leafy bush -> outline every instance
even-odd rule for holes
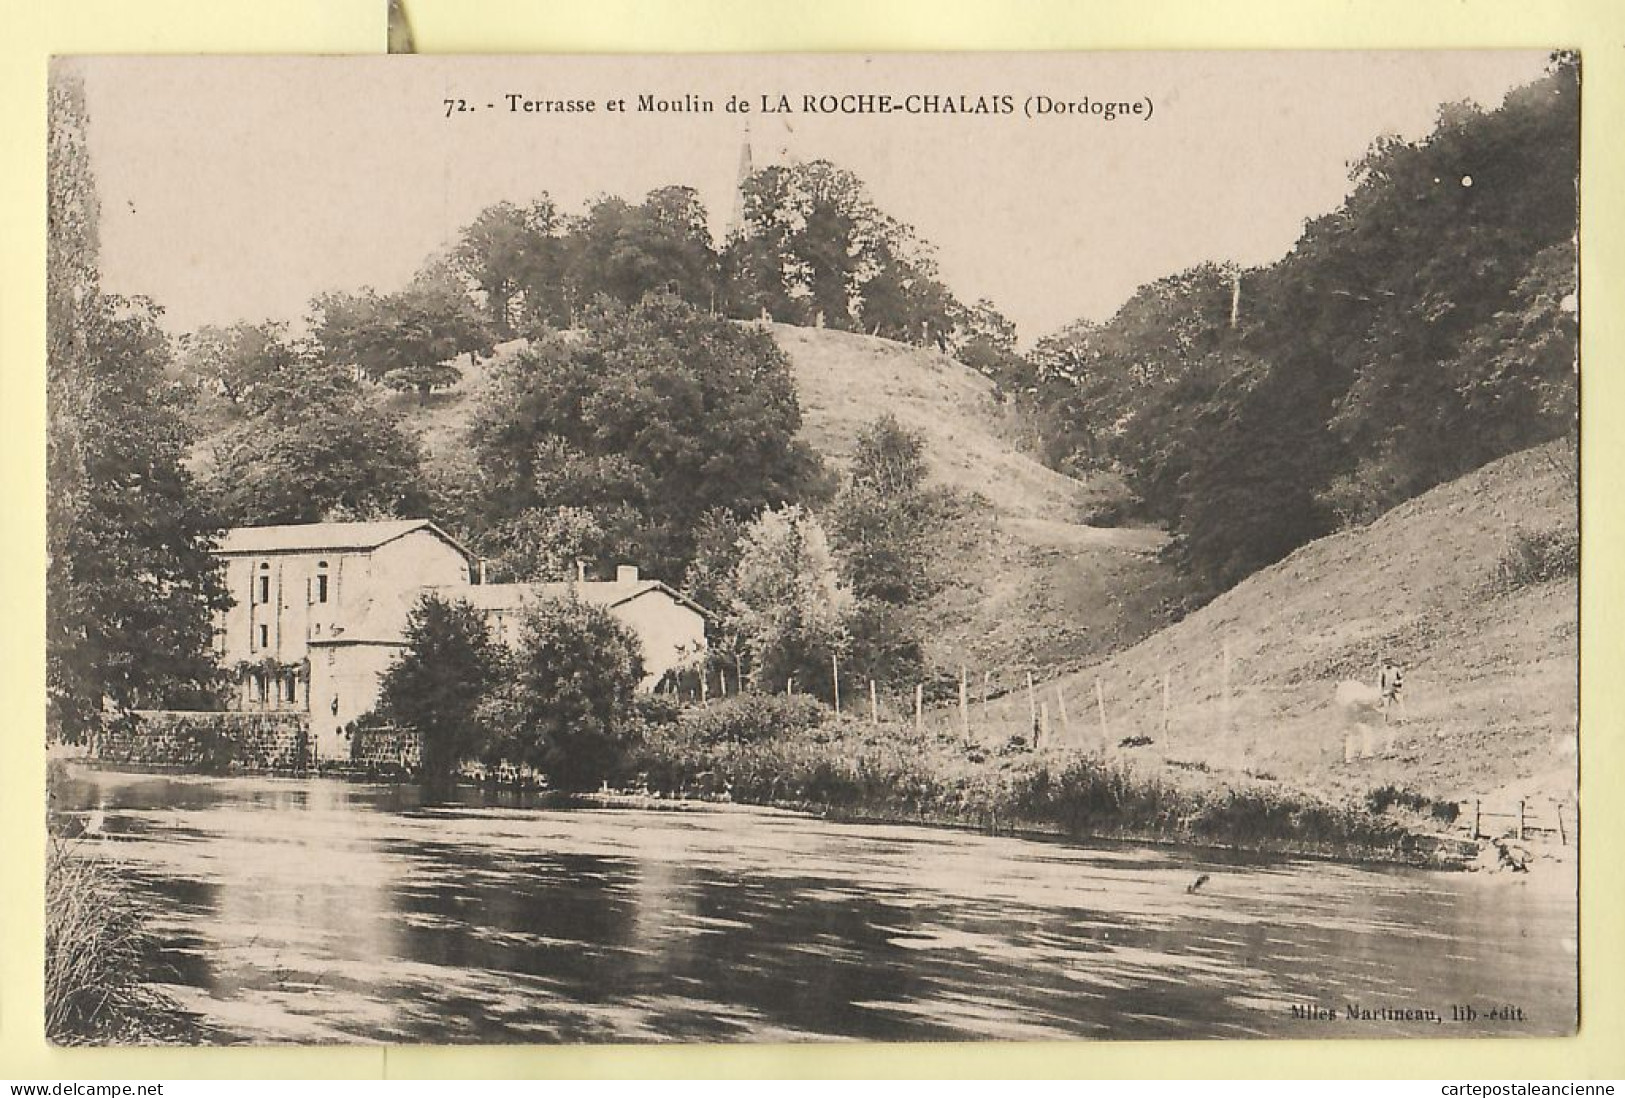
[[[644,672],[640,644],[635,634],[605,609],[573,599],[543,599],[526,610],[519,649],[513,658],[511,678],[496,685],[481,703],[477,723],[492,731],[486,746],[487,756],[536,767],[558,789],[571,792],[592,789],[603,781],[618,777],[636,731],[634,697]]]
[[[421,738],[421,767],[424,784],[437,796],[449,791],[460,764],[483,755],[487,739],[477,720],[481,705],[502,671],[504,653],[492,637],[484,617],[465,601],[451,601],[428,593],[410,610],[405,631],[406,646],[386,672],[379,687],[379,716],[418,733]]]
[[[685,732],[703,743],[746,742],[778,738],[817,727],[829,712],[824,705],[808,695],[742,694],[713,704],[704,708],[687,710],[678,720]]]
[[[634,707],[637,718],[645,725],[662,726],[675,724],[684,712],[683,703],[676,697],[670,694],[639,694],[634,701]]]
[[[1373,814],[1380,814],[1393,805],[1419,812],[1424,811],[1433,803],[1431,798],[1408,789],[1397,788],[1391,784],[1369,791],[1364,799],[1367,807]]]
[[[1453,802],[1442,802],[1434,801],[1429,812],[1434,819],[1447,824],[1454,824],[1460,815],[1461,807],[1459,803]]]
[[[1515,590],[1522,587],[1577,575],[1579,570],[1579,531],[1573,527],[1544,531],[1518,530],[1506,551],[1497,563],[1494,576],[1496,584],[1504,590]]]

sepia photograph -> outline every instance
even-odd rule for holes
[[[56,1045],[459,1045],[1560,1037],[1579,1030],[1579,53],[1553,50],[485,57],[56,57],[49,76],[47,289],[45,1036]]]

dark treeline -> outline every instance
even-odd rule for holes
[[[940,281],[930,248],[911,228],[875,207],[855,174],[823,160],[758,170],[741,182],[742,219],[719,249],[713,242],[706,209],[694,188],[663,186],[635,204],[615,195],[598,197],[581,214],[565,215],[545,193],[526,204],[502,202],[483,210],[439,263],[471,295],[495,339],[501,340],[575,328],[601,298],[632,306],[651,293],[669,294],[703,310],[735,319],[768,318],[785,323],[858,331],[947,351],[980,342],[1009,345],[1015,333],[986,301],[967,307]]]
[[[1578,73],[1576,60],[1558,56],[1543,80],[1513,92],[1499,110],[1447,105],[1431,135],[1419,142],[1380,139],[1351,171],[1355,189],[1340,209],[1308,222],[1293,251],[1272,266],[1243,271],[1208,263],[1143,286],[1106,324],[1077,323],[1038,343],[1023,376],[1005,380],[1038,417],[1047,461],[1071,472],[1112,469],[1124,473],[1140,516],[1165,524],[1199,601],[1343,524],[1367,521],[1394,505],[1502,455],[1576,430]]]

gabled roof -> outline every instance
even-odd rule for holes
[[[653,592],[659,592],[706,618],[712,617],[703,607],[661,581],[649,579],[631,581],[598,581],[523,583],[441,586],[431,589],[454,601],[460,600],[481,611],[516,611],[537,598],[577,598],[586,603],[611,609]]]
[[[227,555],[356,550],[371,550],[419,530],[427,530],[454,548],[469,561],[475,559],[467,549],[429,520],[422,518],[364,522],[334,522],[233,528],[225,532],[216,550],[218,554]]]

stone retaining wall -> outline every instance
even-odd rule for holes
[[[415,775],[419,770],[421,754],[421,739],[415,731],[389,726],[360,726],[353,731],[351,764],[367,772],[388,775],[396,774]]]
[[[307,768],[310,761],[308,714],[291,712],[143,711],[102,730],[92,753],[104,762],[173,767],[200,773],[223,773],[240,770],[269,771],[299,771]]]

